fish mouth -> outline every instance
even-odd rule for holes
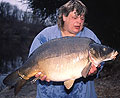
[[[111,59],[115,60],[117,55],[118,55],[118,52],[113,50],[112,54],[111,52],[111,57],[107,59],[106,59],[103,61],[113,60]]]
[[[113,59],[115,59],[118,54],[118,52],[117,51],[113,51],[111,57]]]

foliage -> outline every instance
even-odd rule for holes
[[[23,61],[27,57],[31,43],[33,39],[36,35],[41,30],[44,28],[44,24],[43,26],[40,21],[42,21],[38,17],[29,12],[24,12],[20,10],[15,6],[10,5],[9,3],[1,2],[0,5],[0,47],[1,45],[0,52],[0,72],[1,72],[5,71],[10,62],[13,63],[10,65],[14,65],[15,63],[15,59],[18,57],[22,57]],[[16,66],[15,64],[14,68]]]
[[[57,9],[62,5],[68,1],[70,0],[26,0],[29,2],[29,6],[32,8],[34,13],[44,16],[45,18],[49,16],[50,15],[51,15],[55,14]]]

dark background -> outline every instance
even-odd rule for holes
[[[104,44],[110,45],[111,47],[119,49],[120,48],[119,44],[120,32],[120,21],[119,16],[120,18],[119,11],[119,6],[117,1],[107,0],[104,1],[102,0],[97,1],[93,0],[86,0],[86,5],[88,8],[88,23],[91,29],[95,32],[98,37],[102,42]]]

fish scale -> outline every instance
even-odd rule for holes
[[[43,73],[40,75],[46,75],[48,80],[60,82],[58,81],[63,81],[66,88],[69,89],[71,88],[75,80],[81,77],[82,77],[86,78],[91,67],[91,64],[96,64],[96,68],[101,62],[114,59],[118,53],[118,52],[111,48],[107,46],[96,43],[92,39],[88,38],[76,37],[63,37],[61,38],[57,38],[49,41],[43,44],[34,51],[23,65],[23,66],[18,69],[7,76],[3,81],[5,85],[10,86],[14,86],[15,88],[15,95],[19,92],[22,87],[30,78],[35,76],[38,72],[39,72]]]

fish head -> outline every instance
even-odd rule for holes
[[[89,54],[91,58],[91,61],[94,61],[95,65],[99,65],[101,62],[110,60],[115,59],[118,53],[118,52],[113,49],[110,47],[103,45],[95,43],[94,44],[90,44],[90,47]]]

